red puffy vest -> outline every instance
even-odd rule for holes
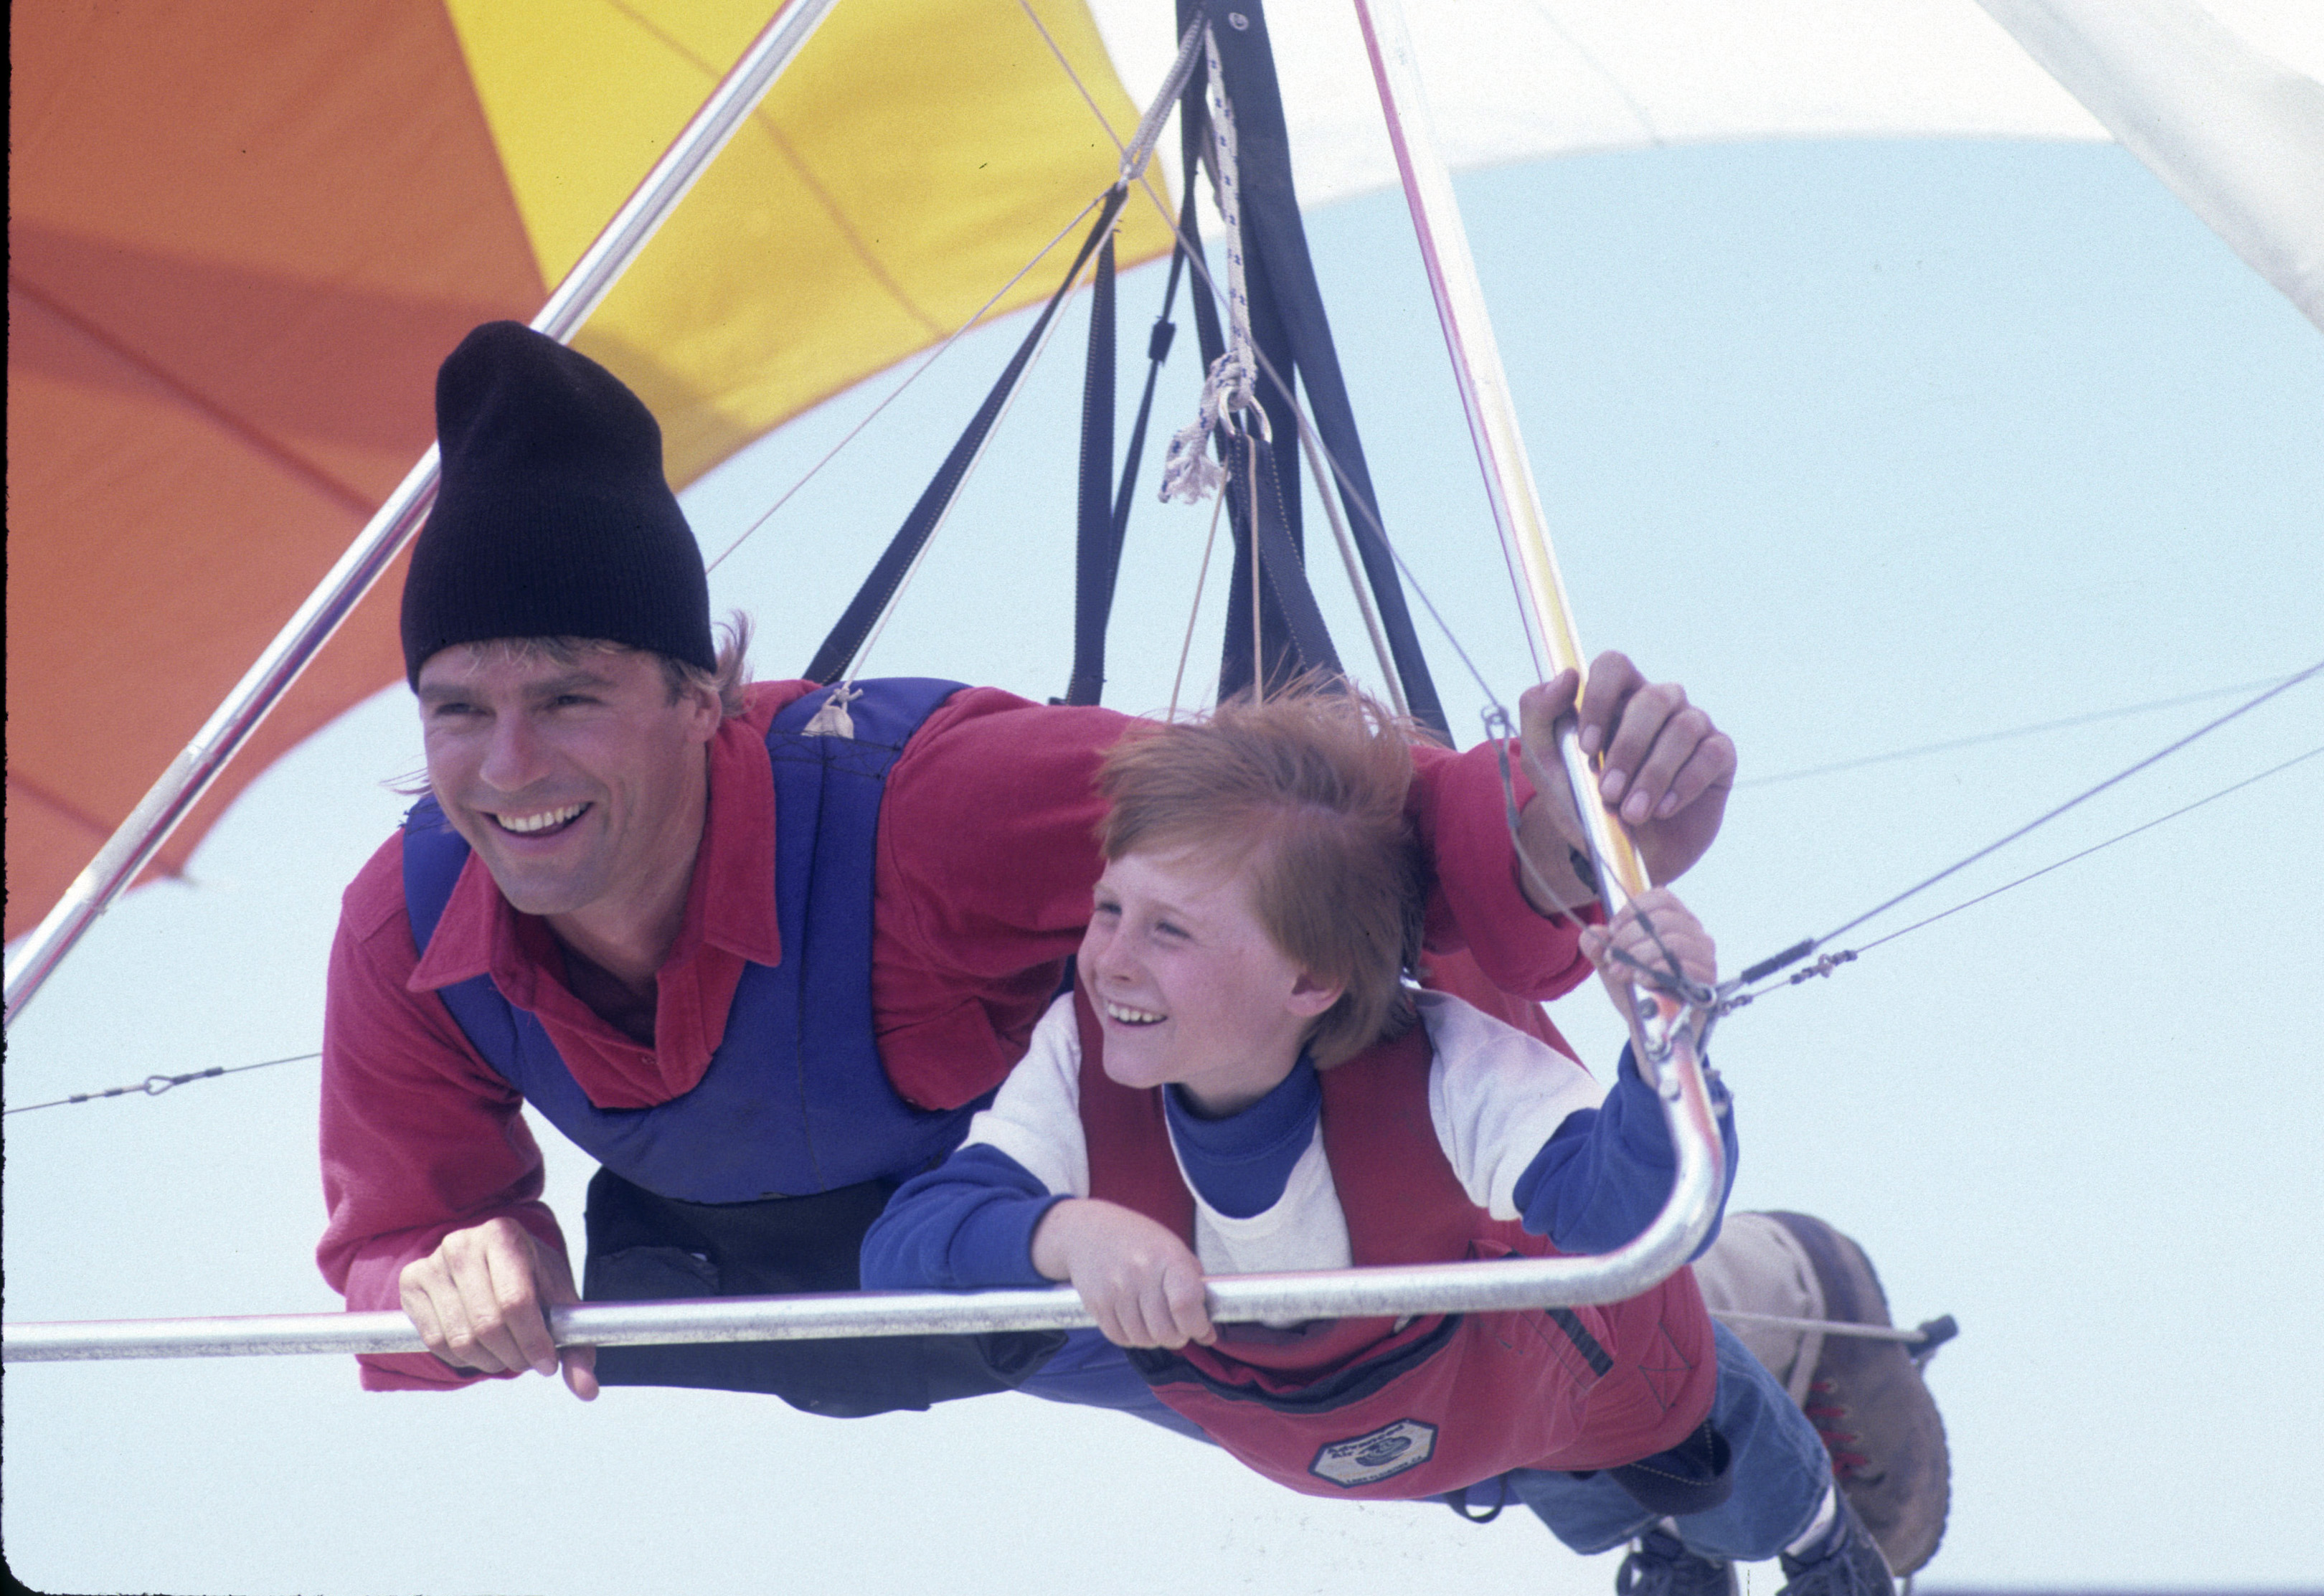
[[[1216,1345],[1130,1352],[1159,1398],[1253,1469],[1293,1489],[1319,1496],[1413,1499],[1469,1486],[1513,1468],[1582,1471],[1625,1464],[1678,1444],[1707,1417],[1717,1378],[1710,1321],[1690,1269],[1682,1268],[1655,1288],[1622,1303],[1552,1310],[1318,1321],[1285,1332],[1253,1324],[1221,1325]],[[1442,1149],[1427,1105],[1431,1050],[1424,1025],[1321,1074],[1323,1139],[1358,1267],[1554,1255],[1555,1249],[1513,1221],[1497,1221],[1469,1200]],[[1122,1087],[1102,1071],[1101,1032],[1084,999],[1075,995],[1081,1042],[1080,1113],[1087,1141],[1092,1195],[1148,1214],[1194,1246],[1194,1203],[1170,1149],[1160,1091]]]

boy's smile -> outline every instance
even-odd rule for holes
[[[1252,906],[1247,879],[1212,852],[1198,847],[1165,852],[1134,852],[1109,863],[1095,890],[1091,922],[1080,951],[1077,977],[1098,1015],[1105,1043],[1104,1068],[1111,1078],[1135,1088],[1178,1083],[1202,1112],[1218,1117],[1257,1102],[1290,1072],[1310,1025],[1341,995],[1339,987],[1319,987],[1270,940]]]

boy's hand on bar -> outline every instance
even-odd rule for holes
[[[1123,1346],[1177,1348],[1191,1341],[1209,1344],[1216,1333],[1207,1316],[1201,1264],[1182,1241],[1161,1224],[1119,1204],[1094,1199],[1069,1199],[1052,1207],[1034,1230],[1030,1261],[1047,1278],[1071,1282],[1109,1340]]]
[[[1576,711],[1576,674],[1569,669],[1522,695],[1519,710],[1525,766],[1548,817],[1568,845],[1587,852],[1583,835],[1556,750],[1554,727],[1566,714],[1575,714],[1582,752],[1598,757],[1600,797],[1625,825],[1654,883],[1676,880],[1708,850],[1720,826],[1738,762],[1734,746],[1676,683],[1649,683],[1626,655],[1609,650],[1594,659]]]

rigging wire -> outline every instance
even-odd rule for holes
[[[794,497],[966,334],[978,326],[997,303],[1058,246],[1102,200],[1103,195],[1090,200],[1073,218],[935,349],[766,509],[706,567],[713,572],[765,525],[790,499]]]
[[[867,663],[942,530],[948,522],[968,484],[1025,389],[1028,381],[1066,318],[1061,315],[1052,318],[1014,387],[1010,391],[936,520],[921,542],[844,678],[849,684],[862,677]],[[1065,309],[1084,284],[1078,272],[1058,309]],[[1093,281],[1098,267],[1093,259],[1088,280]]]
[[[1721,1001],[1720,1013],[1730,1012],[1775,990],[1831,975],[1840,966],[1855,961],[1863,954],[1961,911],[2267,779],[2324,752],[2322,744],[2197,800],[2089,846],[1856,948],[1824,955],[1807,968],[1748,991],[1736,990]]]
[[[1114,130],[1107,116],[1028,0],[1019,0],[1019,9],[1031,23],[1123,161],[1121,175],[1125,180],[1142,175],[1146,155],[1154,149],[1158,134],[1191,71],[1204,25],[1199,20],[1185,30],[1173,63],[1162,85],[1127,144]]]
[[[67,1098],[7,1108],[0,1113],[14,1114],[39,1109],[78,1103],[142,1093],[149,1096],[158,1096],[180,1085],[224,1075],[291,1063],[318,1059],[320,1052],[311,1052],[235,1066],[219,1066],[173,1075],[151,1075],[141,1083],[117,1086],[97,1092],[72,1094]]]
[[[1153,104],[1133,134],[1131,144],[1125,143],[1028,0],[1019,0],[1019,5],[1124,161],[1124,179],[1135,179],[1167,219],[1168,210],[1152,186],[1146,161],[1139,161],[1134,172],[1128,171],[1131,148],[1158,149],[1158,134],[1191,72],[1196,45],[1200,42],[1203,23],[1189,26],[1180,43],[1178,53]]]
[[[1191,651],[1191,643],[1197,621],[1222,512],[1225,502],[1222,494],[1213,500],[1213,512],[1204,543],[1185,636],[1170,697],[1167,719],[1175,723],[1185,669]]]
[[[1799,944],[1746,970],[1738,980],[1743,983],[1752,983],[1799,961],[1818,948],[1944,880],[2233,721],[2296,685],[2324,671],[2324,660],[2277,683],[2251,699],[2104,780],[2000,838],[1818,937]]]
[[[2167,698],[1933,743],[1737,781],[1736,789],[1793,781],[2047,732],[2067,729],[2146,712],[2181,706],[2285,683],[2288,678],[2279,675],[2251,681]]]
[[[1264,567],[1259,555],[1259,538],[1260,523],[1259,487],[1256,442],[1245,432],[1243,441],[1246,453],[1245,476],[1248,492],[1247,523],[1250,535],[1252,668],[1250,691],[1255,705],[1264,700],[1267,671],[1262,639]],[[1254,406],[1251,410],[1264,427],[1267,413]],[[1227,489],[1221,487],[1221,497]]]
[[[1372,646],[1377,665],[1397,715],[1409,721],[1412,714],[1368,584],[1362,578],[1356,551],[1321,459],[1304,429],[1300,437],[1304,456],[1315,484],[1318,500],[1323,508]]]

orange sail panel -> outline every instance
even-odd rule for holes
[[[30,929],[226,695],[430,440],[433,367],[473,324],[530,316],[768,19],[764,0],[552,0],[515,7],[467,0],[237,0],[197,7],[20,6],[12,14],[9,413],[7,936]],[[948,333],[1113,177],[1115,151],[1023,12],[973,0],[842,5],[576,342],[634,385],[664,420],[671,478],[681,486],[766,429]],[[273,757],[400,675],[392,572],[334,640],[159,858],[177,872],[216,813]],[[1035,7],[1119,131],[1137,119],[1079,0]],[[1167,238],[1148,208],[1124,224],[1125,260],[1158,254]],[[1035,273],[1013,303],[1047,291]]]

